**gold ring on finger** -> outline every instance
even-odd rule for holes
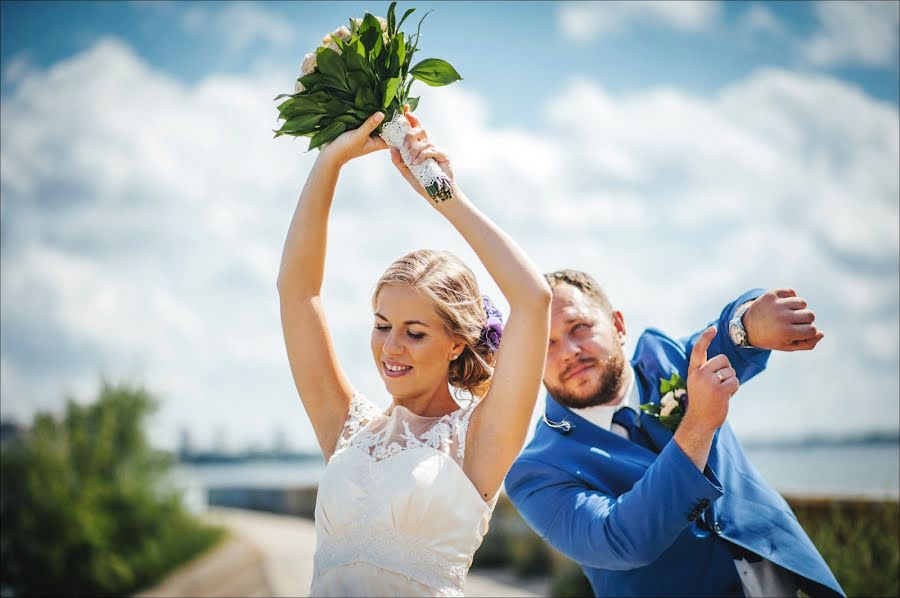
[[[725,379],[721,373],[721,371],[714,371],[715,374],[720,381],[720,382],[724,382],[725,380]]]

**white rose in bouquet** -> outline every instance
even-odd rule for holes
[[[662,397],[661,402],[662,408],[660,412],[660,416],[668,416],[679,404],[675,396],[674,392],[670,391],[666,395]]]
[[[306,75],[314,71],[317,65],[316,61],[316,57],[315,53],[307,53],[304,58],[301,65],[301,71],[302,75]]]
[[[349,28],[345,26],[342,26],[330,34],[323,37],[321,47],[327,47],[341,55],[342,51],[335,38],[339,39],[345,43],[349,41],[351,37],[351,32]]]

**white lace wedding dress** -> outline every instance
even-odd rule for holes
[[[342,435],[319,484],[315,516],[317,542],[311,596],[462,596],[467,572],[487,530],[497,497],[486,503],[462,469],[466,432],[474,405],[437,418],[419,416],[398,405],[386,414],[358,392],[353,398]]]

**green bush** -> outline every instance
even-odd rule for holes
[[[859,499],[818,499],[788,498],[789,503],[806,531],[849,596],[900,596],[900,502],[893,500],[883,501]],[[557,597],[592,596],[589,583],[578,565],[553,549],[532,532],[504,494],[498,502],[491,524],[491,528],[475,558],[473,566],[509,566],[522,576],[548,574],[550,594]],[[479,554],[486,548],[490,551],[483,557]]]
[[[172,459],[148,445],[142,426],[144,419],[156,408],[156,402],[143,390],[104,385],[96,402],[83,406],[69,399],[62,419],[46,414],[37,414],[29,432],[8,442],[0,452],[0,521],[3,530],[0,539],[0,594],[5,596],[38,595],[119,595],[131,593],[158,582],[169,570],[214,545],[223,535],[222,530],[199,524],[185,512],[179,495],[168,487],[166,475]]]
[[[900,596],[900,502],[845,499],[811,499],[789,498],[789,503],[806,531],[849,596]]]

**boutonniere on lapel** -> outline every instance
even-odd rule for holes
[[[687,391],[687,382],[674,371],[669,379],[661,378],[659,390],[661,398],[660,404],[650,403],[644,404],[639,407],[649,415],[657,418],[662,425],[674,432],[680,423],[686,411]]]

